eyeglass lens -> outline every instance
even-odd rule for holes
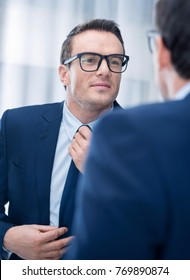
[[[80,59],[81,68],[85,71],[95,71],[99,68],[103,58],[100,56],[96,54],[91,54],[85,53],[87,54],[83,54]],[[126,69],[126,63],[123,63],[127,60],[126,59],[123,55],[112,55],[105,58],[111,71],[120,73],[121,72]]]
[[[153,53],[155,46],[155,38],[153,36],[149,36],[148,39],[148,43],[150,52]]]

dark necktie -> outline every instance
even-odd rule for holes
[[[61,201],[59,215],[59,225],[60,227],[64,226],[68,228],[68,232],[67,233],[64,237],[72,235],[71,234],[71,229],[75,206],[75,197],[78,179],[79,175],[81,174],[79,170],[77,169],[73,160],[71,160],[71,162],[68,173]],[[81,125],[84,126],[88,126],[91,131],[91,128],[87,125]],[[80,129],[81,126],[80,126],[76,132]]]

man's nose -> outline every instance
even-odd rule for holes
[[[110,75],[110,71],[111,72],[108,66],[108,64],[105,58],[101,61],[101,63],[97,71],[97,75]]]

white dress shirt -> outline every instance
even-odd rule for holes
[[[175,100],[180,100],[185,98],[190,92],[190,82],[186,84],[176,93]]]
[[[50,193],[50,225],[55,226],[59,226],[59,212],[62,195],[64,188],[67,176],[71,161],[71,156],[69,155],[68,148],[72,140],[74,135],[79,127],[83,124],[71,113],[67,107],[66,103],[64,101],[63,111],[63,115],[60,127],[57,144],[54,161],[51,180]],[[97,120],[87,124],[92,129],[97,121]]]

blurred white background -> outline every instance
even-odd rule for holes
[[[58,73],[59,59],[61,46],[67,35],[76,25],[86,20],[97,18],[102,18],[113,19],[119,24],[125,43],[126,52],[130,57],[130,59],[127,71],[122,74],[123,76],[119,95],[117,99],[122,106],[128,107],[148,102],[159,101],[161,100],[160,94],[154,84],[153,67],[151,57],[147,46],[146,31],[152,27],[152,16],[154,0],[0,0],[0,117],[5,109],[33,104],[49,103],[63,100],[65,96],[65,92],[63,87],[59,80]]]

